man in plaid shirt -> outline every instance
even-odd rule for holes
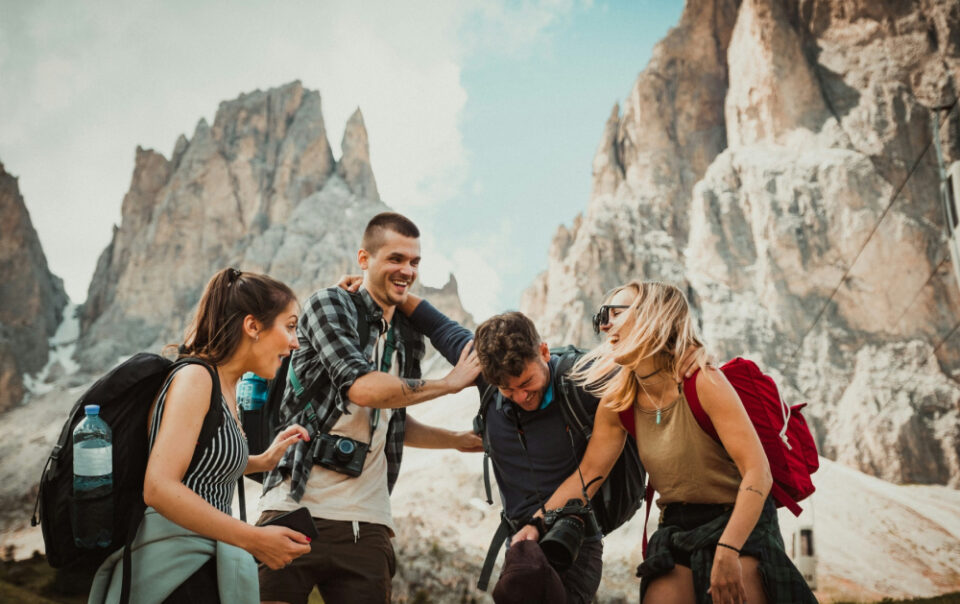
[[[365,277],[360,291],[366,313],[360,314],[349,294],[338,286],[317,291],[306,301],[298,328],[299,349],[294,351],[280,415],[282,424],[299,423],[307,428],[312,438],[290,447],[276,469],[265,476],[259,525],[282,513],[307,506],[319,533],[310,552],[278,571],[260,567],[261,601],[305,604],[315,585],[326,602],[389,602],[391,578],[395,570],[389,495],[397,478],[404,444],[424,448],[455,448],[462,451],[482,451],[482,440],[470,431],[454,432],[422,424],[404,413],[406,407],[458,391],[474,383],[480,369],[475,353],[467,348],[449,374],[440,380],[421,380],[420,363],[424,353],[423,337],[413,331],[396,306],[404,301],[417,275],[420,258],[419,231],[411,221],[396,213],[382,213],[370,219],[357,258]],[[359,321],[371,322],[367,342],[359,342]],[[352,439],[351,443],[333,445],[341,437]]]

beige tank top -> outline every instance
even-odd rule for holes
[[[668,406],[661,409],[660,424],[656,418],[657,412],[642,409],[634,404],[638,453],[649,476],[650,483],[660,496],[658,500],[658,507],[671,503],[712,503],[731,504],[735,502],[742,478],[735,464],[721,445],[703,431],[697,422],[682,391],[679,398]]]

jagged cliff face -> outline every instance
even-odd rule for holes
[[[298,82],[264,92],[258,91],[221,104],[212,126],[201,120],[191,140],[181,137],[170,160],[153,151],[138,149],[131,187],[123,201],[122,222],[101,257],[83,311],[78,357],[85,368],[101,370],[115,363],[120,356],[181,341],[184,329],[208,279],[219,269],[231,265],[248,271],[265,272],[289,284],[301,299],[347,272],[356,272],[356,254],[364,227],[373,214],[390,209],[380,200],[369,158],[368,136],[359,109],[346,124],[340,159],[336,162],[327,139],[319,93],[306,90]]]
[[[25,393],[23,375],[41,370],[48,360],[48,339],[54,334],[68,300],[61,279],[50,273],[42,248],[19,190],[17,179],[5,171],[4,166],[0,163],[0,276],[0,384],[0,412],[21,401]]]
[[[953,330],[960,318],[960,295],[945,242],[932,135],[933,108],[954,103],[960,74],[960,5],[952,1],[892,2],[689,1],[679,25],[659,44],[621,112],[614,109],[594,161],[594,191],[586,212],[570,229],[561,227],[550,250],[549,268],[524,295],[522,306],[550,339],[592,343],[588,320],[606,289],[631,279],[663,279],[685,287],[697,311],[706,340],[722,359],[747,354],[779,378],[788,399],[807,400],[823,454],[878,476],[900,482],[960,484],[960,336]],[[958,109],[953,109],[939,131],[947,161],[960,159]]]

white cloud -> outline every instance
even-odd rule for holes
[[[116,1],[96,3],[6,2],[0,28],[0,56],[3,84],[0,88],[0,161],[20,179],[20,185],[53,271],[63,277],[72,299],[82,301],[99,253],[107,245],[130,179],[137,144],[169,154],[179,133],[190,135],[199,118],[211,119],[219,102],[258,88],[264,89],[297,79],[321,93],[330,141],[337,155],[344,124],[356,107],[361,107],[368,127],[374,171],[383,200],[402,211],[439,204],[460,195],[469,169],[459,126],[467,95],[460,82],[461,67],[469,52],[514,50],[533,43],[572,6],[570,1],[437,3],[430,0],[360,2],[209,3],[129,2]],[[451,254],[455,269],[489,273],[477,253]],[[477,291],[478,301],[492,298]]]
[[[490,250],[485,248],[458,247],[453,255],[452,262],[455,268],[454,273],[459,276],[458,281],[460,297],[462,304],[475,318],[479,322],[503,310],[499,306],[499,301],[502,285],[499,273],[489,261]]]
[[[437,238],[427,229],[421,228],[421,245],[422,259],[419,279],[424,285],[439,288],[446,284],[451,273],[457,276],[460,299],[465,309],[479,322],[503,310],[499,306],[499,298],[502,292],[502,283],[499,271],[490,260],[491,250],[496,249],[482,244],[457,245],[451,254],[445,253],[442,247],[438,247]]]

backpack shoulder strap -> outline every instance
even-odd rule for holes
[[[171,373],[175,370],[185,365],[194,364],[202,365],[210,374],[212,381],[212,388],[209,408],[204,418],[192,459],[188,467],[188,473],[198,464],[206,444],[213,440],[223,421],[223,415],[220,411],[220,401],[222,397],[220,382],[215,368],[205,361],[194,357],[186,357],[175,362],[171,369]]]
[[[513,527],[502,512],[501,514],[501,521],[496,531],[493,536],[477,582],[477,588],[485,592],[489,584],[489,580],[499,551],[513,531]]]
[[[489,407],[498,395],[499,393],[497,388],[489,384],[485,384],[480,394],[480,406],[477,414],[474,419],[473,425],[474,433],[481,436],[484,451],[483,462],[483,479],[486,498],[486,502],[491,505],[493,504],[492,495],[492,490],[490,478],[490,456],[491,448],[486,428],[486,420]]]
[[[370,330],[370,324],[369,315],[365,300],[360,292],[348,292],[358,313],[358,333],[361,350],[365,347],[369,338]]]
[[[699,368],[691,377],[684,380],[683,385],[683,392],[690,408],[697,422],[704,432],[719,443],[719,437],[709,417],[703,408],[699,400],[696,387],[696,381],[699,374]]]
[[[481,435],[484,450],[483,465],[483,476],[486,501],[489,505],[493,504],[490,474],[491,454],[491,446],[486,428],[486,423],[489,409],[499,395],[499,390],[495,386],[485,383],[480,393],[480,406],[474,420],[474,432]],[[488,587],[493,568],[500,549],[514,531],[514,527],[502,509],[500,516],[501,520],[492,538],[478,578],[477,587],[484,592]],[[503,500],[501,491],[501,501]]]
[[[571,345],[559,350],[550,352],[561,355],[554,373],[554,395],[556,400],[560,402],[565,421],[569,425],[579,430],[588,439],[592,435],[593,415],[587,412],[582,400],[578,386],[569,378],[568,374],[582,355],[580,350]]]
[[[648,484],[645,490],[644,502],[645,508],[645,513],[643,526],[642,545],[642,558],[646,560],[648,542],[647,527],[649,520],[654,493],[654,490],[652,486]]]
[[[247,414],[244,414],[244,428],[247,433],[252,455],[262,453],[272,441],[275,432],[278,428],[280,423],[280,412],[288,380],[293,381],[298,380],[290,368],[292,354],[284,357],[274,377],[269,383],[268,395],[261,412],[257,417],[259,421],[247,428]],[[256,437],[257,442],[253,443]]]

